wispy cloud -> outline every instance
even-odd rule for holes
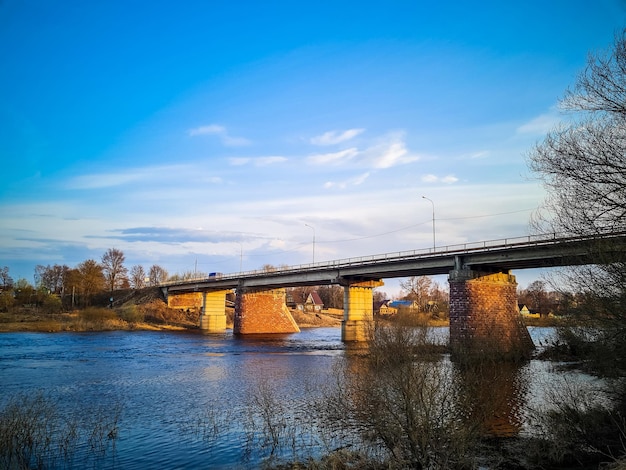
[[[216,125],[206,125],[190,129],[187,132],[189,136],[210,135],[217,135],[226,133],[226,130],[224,126]]]
[[[315,165],[337,165],[345,163],[350,160],[356,157],[360,152],[355,148],[350,148],[337,152],[313,155],[307,158],[308,162]]]
[[[338,144],[352,139],[363,132],[366,129],[359,128],[355,128],[342,131],[337,131],[335,130],[326,132],[318,136],[312,137],[309,142],[314,145],[325,146]]]
[[[307,163],[315,165],[332,165],[337,166],[352,163],[356,164],[360,168],[365,167],[373,169],[386,169],[420,160],[420,156],[408,150],[405,142],[403,133],[390,133],[380,138],[376,142],[362,150],[352,147],[341,151],[312,155],[307,158]]]
[[[230,164],[234,166],[241,166],[246,165],[251,162],[252,158],[246,157],[233,157],[229,159]]]
[[[350,186],[359,186],[367,180],[371,173],[367,172],[352,178],[351,178],[341,182],[326,182],[324,185],[325,188],[335,188],[344,189]]]
[[[551,110],[550,112],[542,114],[515,129],[518,134],[544,135],[556,127],[563,117],[559,115],[556,110]]]
[[[107,172],[86,174],[76,176],[63,183],[63,188],[76,190],[89,189],[98,189],[122,186],[143,181],[152,181],[170,178],[172,174],[189,173],[190,167],[186,165],[165,165],[163,166],[128,168],[118,172]]]
[[[251,164],[258,167],[281,163],[288,161],[288,158],[283,156],[267,156],[265,157],[233,157],[229,159],[230,164],[234,166],[242,166],[246,165]]]
[[[288,160],[286,157],[280,156],[269,156],[265,157],[259,157],[253,160],[257,166],[265,166],[273,164],[282,163]]]
[[[416,154],[412,153],[407,149],[403,133],[391,133],[380,139],[378,143],[364,151],[364,158],[368,163],[370,167],[378,169],[387,169],[399,165],[411,163],[419,160],[421,158]]]
[[[431,174],[426,175],[422,176],[421,181],[425,183],[438,183],[451,184],[455,183],[460,180],[452,174],[448,175],[442,177]]]
[[[220,138],[223,145],[228,146],[243,146],[250,145],[251,142],[247,139],[242,137],[235,137],[230,135],[225,126],[214,124],[188,129],[187,134],[192,137],[207,135],[214,135]]]
[[[123,240],[129,242],[157,242],[167,244],[180,244],[192,242],[216,243],[240,241],[244,239],[243,233],[220,231],[214,231],[202,229],[174,228],[170,227],[148,226],[142,227],[134,227],[117,230],[111,230],[112,235],[100,235],[99,238]]]

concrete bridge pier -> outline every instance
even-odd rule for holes
[[[301,332],[285,303],[286,293],[284,288],[273,289],[261,288],[250,288],[238,287],[236,292],[233,334],[249,334],[286,333]]]
[[[346,342],[367,341],[370,337],[373,326],[373,288],[384,285],[381,280],[368,280],[366,281],[344,282],[344,316],[341,328],[341,335],[342,341]]]
[[[217,291],[202,291],[202,306],[199,321],[200,329],[208,333],[223,333],[226,329],[226,314],[225,307],[226,295],[230,290],[221,290]]]
[[[517,283],[515,277],[509,273],[500,272],[492,273],[477,271],[467,268],[460,268],[449,272],[450,296],[450,344],[453,354],[459,358],[475,356],[501,358],[520,359],[529,357],[534,348],[534,345],[520,315],[517,302]]]

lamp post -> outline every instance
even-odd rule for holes
[[[433,253],[435,250],[436,245],[435,238],[435,209],[434,202],[430,199],[424,196],[421,197],[431,202],[432,206],[432,222],[433,242]]]
[[[241,242],[236,242],[240,244],[240,274],[242,271],[242,266],[243,250],[243,246]]]
[[[312,262],[314,265],[315,261],[315,229],[314,227],[310,225],[305,223],[304,225],[312,229],[313,231],[312,250]]]

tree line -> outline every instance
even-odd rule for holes
[[[135,265],[128,269],[125,265],[125,255],[120,249],[111,248],[104,253],[99,261],[92,259],[85,260],[72,269],[66,265],[39,265],[35,267],[34,286],[24,279],[13,280],[7,266],[0,268],[0,310],[7,311],[12,305],[41,307],[52,313],[63,308],[84,307],[89,305],[94,295],[106,292],[112,292],[119,289],[140,289],[145,287],[156,286],[165,281],[178,279],[179,275],[170,277],[164,268],[154,263],[147,271],[140,265]]]

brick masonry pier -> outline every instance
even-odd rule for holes
[[[450,345],[455,356],[462,357],[475,355],[500,357],[521,358],[529,357],[534,348],[532,340],[522,321],[517,302],[517,284],[514,276],[508,273],[488,273],[467,269],[460,269],[449,272],[450,296]]]
[[[233,334],[294,333],[300,331],[285,303],[285,288],[274,289],[238,288],[236,294]]]

